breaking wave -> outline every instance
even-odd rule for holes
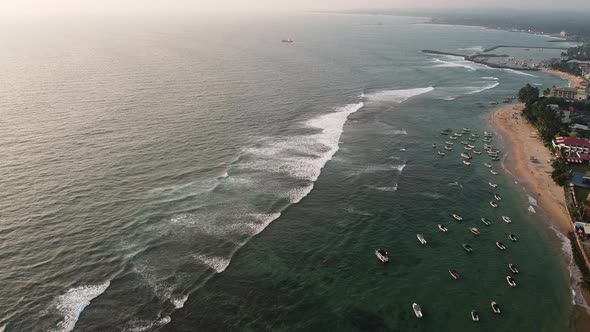
[[[536,199],[529,195],[528,196],[528,201],[530,205],[534,206],[538,206],[538,203]]]
[[[528,211],[532,213],[536,213],[536,211],[532,205],[530,205],[528,209]]]
[[[387,187],[375,187],[373,188],[379,191],[388,192],[394,192],[398,190],[398,188],[396,184],[395,186]]]
[[[430,86],[431,87],[421,88],[408,89],[388,90],[380,91],[367,94],[365,98],[370,101],[387,102],[401,103],[411,98],[434,90],[434,87]]]
[[[528,73],[521,71],[510,69],[509,69],[503,68],[505,69],[500,69],[507,72],[509,72],[520,75],[532,77],[538,77],[538,76]]]
[[[485,77],[481,77],[481,79],[488,80],[496,80],[496,81],[500,79],[496,77],[487,76]]]
[[[177,309],[183,308],[184,305],[188,298],[188,295],[184,295],[180,296],[173,296],[170,300],[170,301],[175,307]]]
[[[82,286],[70,289],[64,294],[57,297],[53,302],[50,308],[64,317],[62,320],[58,322],[56,328],[50,331],[63,332],[72,331],[74,328],[82,311],[88,306],[93,299],[103,294],[110,285],[110,281],[107,281],[101,284]]]
[[[463,68],[467,69],[471,71],[476,71],[477,69],[472,63],[462,59],[458,57],[456,58],[462,60],[454,61],[456,62],[451,61],[447,61],[440,59],[433,59],[431,62],[435,64],[431,67],[438,68],[455,68],[453,67]]]

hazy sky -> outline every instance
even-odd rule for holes
[[[456,8],[467,7],[472,8],[481,5],[490,7],[492,2],[473,0],[131,0],[0,0],[0,14],[9,15],[79,12],[144,11],[164,10],[181,11],[250,11],[305,10],[336,10],[359,9],[388,8]],[[548,0],[493,0],[494,6],[506,7],[519,6],[517,7],[550,8],[557,2]],[[561,0],[558,7],[565,8],[569,6],[580,6],[586,9],[590,9],[590,0]]]

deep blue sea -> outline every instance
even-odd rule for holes
[[[474,156],[471,167],[461,163],[462,137],[443,158],[436,154],[449,138],[439,134],[445,127],[459,133],[464,126],[481,136],[472,143],[481,149],[484,130],[492,131],[487,120],[496,105],[528,82],[543,88],[565,82],[542,73],[494,69],[455,57],[423,54],[422,48],[464,53],[501,44],[547,46],[547,37],[478,28],[420,24],[421,19],[404,17],[309,14],[287,16],[198,16],[50,18],[1,22],[0,161],[0,331],[541,331],[569,331],[573,311],[572,280],[562,242],[543,217],[541,209],[504,170],[501,162],[494,162],[495,178],[485,166],[488,156]],[[509,262],[518,265],[517,287],[510,288],[505,281]],[[392,262],[383,266],[373,254],[378,247],[388,250]],[[417,320],[410,306],[416,301],[423,307],[425,318]],[[497,209],[488,205],[494,192],[502,196]],[[501,305],[502,315],[492,314],[491,300]],[[470,310],[479,310],[481,322],[471,322]],[[415,237],[421,232],[430,243],[422,247]],[[447,269],[457,269],[462,279],[452,280]],[[452,212],[464,216],[464,223],[451,220]],[[468,228],[477,226],[482,234],[475,238]],[[508,250],[498,251],[494,242],[503,241]],[[471,255],[462,249],[462,242],[474,247]],[[450,229],[446,234],[436,228],[441,222]],[[518,235],[517,243],[507,240],[509,232]],[[559,50],[546,51],[543,56],[559,56]],[[501,222],[502,215],[511,216],[513,224]],[[294,38],[294,43],[280,43],[285,38]],[[493,221],[486,227],[479,218]],[[493,144],[503,150],[496,137]]]

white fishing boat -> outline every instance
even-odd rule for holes
[[[432,145],[432,148],[436,148],[437,146],[434,142]]]
[[[445,153],[441,151],[437,151],[438,155],[441,156],[445,156]]]
[[[516,242],[517,240],[516,236],[513,234],[509,234],[508,236],[509,240],[512,240],[510,241]]]
[[[440,231],[444,232],[448,232],[448,228],[444,225],[443,224],[439,224],[438,227]]]
[[[470,151],[474,148],[468,147],[470,146],[465,146],[464,149]]]
[[[491,222],[485,218],[483,217],[482,216],[481,220],[486,226],[490,226],[491,224]]]
[[[462,151],[461,156],[462,158],[467,159],[467,160],[472,159],[472,156],[467,153],[463,152]]]
[[[412,306],[414,312],[417,318],[422,318],[423,316],[422,310],[420,306],[416,303],[413,303]]]
[[[453,149],[449,146],[445,146],[444,149],[448,151],[452,151]]]
[[[468,252],[472,252],[473,250],[471,246],[465,243],[463,243],[462,246],[464,249],[465,250]]]
[[[424,234],[419,234],[421,233],[417,234],[417,238],[422,245],[423,245],[427,244],[427,242],[423,235]]]
[[[449,141],[446,141],[445,144],[450,145],[454,145],[454,143]]]
[[[515,274],[518,274],[519,272],[518,268],[513,264],[508,264],[508,266],[511,272]]]
[[[491,201],[489,202],[490,206],[492,206],[494,208],[498,207],[497,203],[493,202],[495,201]]]
[[[389,261],[389,257],[387,251],[386,251],[382,249],[379,249],[375,251],[375,253],[376,257],[383,263],[388,263]]]
[[[497,241],[496,244],[496,246],[499,248],[497,249],[503,250],[507,249],[506,248],[502,242]]]
[[[502,200],[501,199],[501,196],[497,194],[494,194],[494,198],[498,201]]]
[[[463,160],[463,163],[468,166],[472,165],[471,164],[471,163],[465,160]]]
[[[484,163],[484,166],[488,168],[491,168],[492,166],[492,165],[488,163]]]
[[[472,320],[476,322],[479,321],[479,315],[477,311],[476,310],[472,310],[471,312],[471,316]]]
[[[463,221],[463,219],[460,215],[456,214],[452,214],[452,216],[455,220],[459,221]]]
[[[490,186],[493,188],[496,188],[498,185],[494,183],[490,182],[488,183],[489,185]]]
[[[513,277],[509,276],[506,276],[506,280],[509,285],[509,286],[514,287],[516,286],[516,282]]]
[[[505,216],[502,216],[502,220],[507,223],[512,223],[512,221],[509,217]]]
[[[492,309],[495,314],[499,314],[501,313],[499,305],[494,301],[492,301],[491,304]]]
[[[496,171],[492,169],[491,171],[490,169],[490,173],[493,175],[497,175],[499,173],[497,172]]]
[[[472,152],[477,155],[481,155],[482,154],[481,151],[477,150],[473,150]]]
[[[480,234],[479,230],[476,228],[470,228],[470,232],[476,236],[479,236]]]

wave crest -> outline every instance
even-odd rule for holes
[[[67,332],[73,330],[78,320],[81,313],[90,303],[93,299],[103,294],[110,285],[110,280],[97,285],[86,285],[70,289],[64,294],[57,297],[52,303],[52,307],[58,314],[63,315],[63,319],[57,323],[57,327],[50,331],[61,332]]]
[[[402,89],[392,90],[385,90],[371,93],[367,94],[365,98],[371,101],[383,102],[387,102],[402,103],[407,100],[411,98],[434,90],[434,87],[430,86],[425,88]]]

